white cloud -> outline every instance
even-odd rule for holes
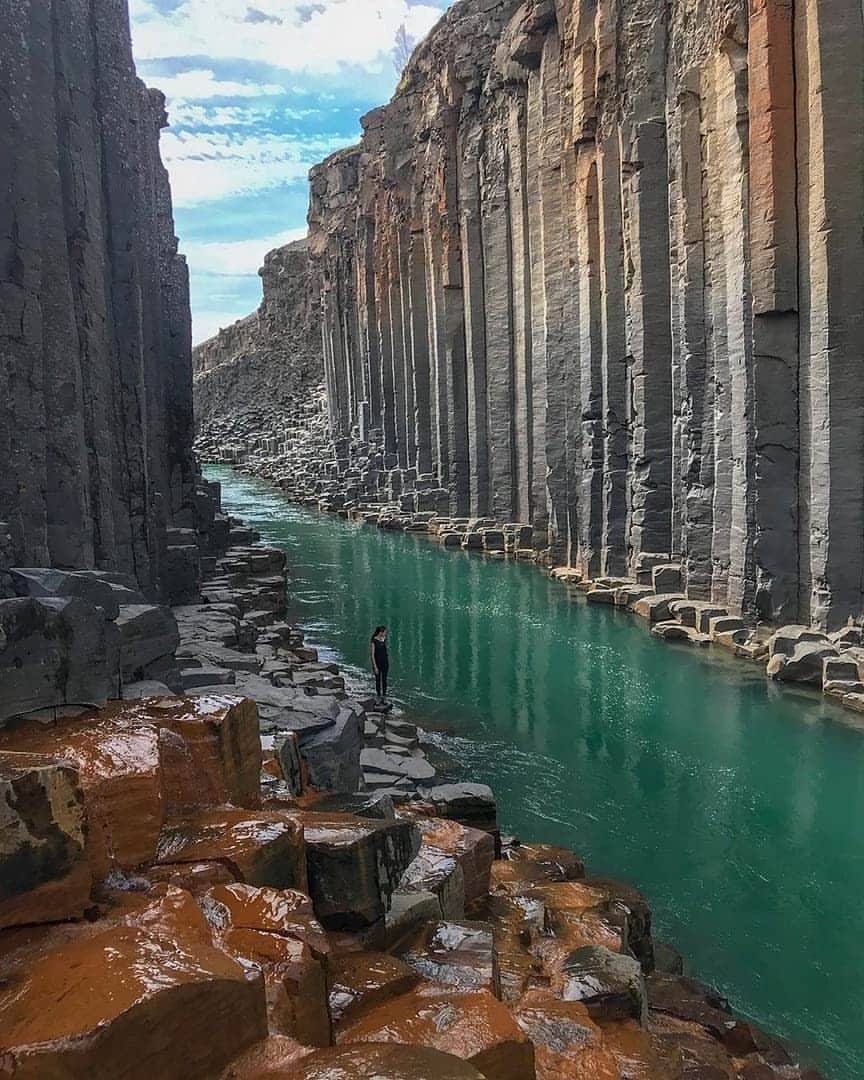
[[[346,144],[345,135],[337,134],[292,138],[279,134],[240,136],[216,131],[208,132],[173,131],[169,129],[161,136],[162,155],[169,172],[175,207],[182,207],[263,190],[304,179],[312,165]]]
[[[187,70],[173,76],[147,75],[145,67],[144,78],[156,85],[168,98],[197,101],[220,98],[255,97],[283,94],[284,88],[278,85],[217,80],[212,70],[198,68]]]
[[[377,72],[389,63],[397,29],[404,23],[410,34],[420,39],[441,16],[440,8],[424,4],[410,4],[405,0],[207,0],[182,0],[171,12],[160,11],[152,0],[132,0],[131,9],[135,52],[138,60],[157,60],[181,56],[205,56],[214,60],[241,60],[262,63],[287,71],[332,75],[347,66],[358,66]]]
[[[306,227],[300,227],[261,237],[239,241],[190,243],[183,246],[190,266],[193,271],[229,275],[256,274],[267,252],[302,238],[306,235]]]
[[[227,308],[217,311],[194,311],[193,316],[193,344],[197,345],[216,335],[220,329],[227,327],[249,314],[249,310],[245,310],[238,307],[235,311]]]

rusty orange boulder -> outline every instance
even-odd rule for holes
[[[326,934],[312,913],[312,903],[308,896],[298,891],[234,884],[218,886],[201,899],[201,907],[222,946],[232,955],[254,964],[261,969],[265,980],[271,1031],[295,1038],[306,1046],[329,1046],[332,1039],[328,1003],[326,967],[330,949]]]
[[[138,723],[123,713],[113,713],[109,710],[106,715],[88,715],[47,725],[30,720],[0,731],[0,751],[8,750],[49,755],[66,761],[76,769],[83,794],[88,828],[86,850],[94,880],[99,881],[113,870],[128,870],[150,861],[154,856],[163,816],[160,769],[158,728],[145,721]]]
[[[129,1080],[203,1080],[221,1069],[247,1046],[267,1035],[264,995],[259,973],[244,968],[212,944],[206,922],[189,895],[170,888],[142,901],[130,914],[115,922],[81,927],[78,935],[33,932],[7,944],[0,955],[0,975],[6,992],[0,998],[0,1044],[4,1049],[3,1066],[18,1080],[43,1080],[47,1077],[85,1077],[89,1080],[112,1080],[121,1075]]]
[[[43,756],[4,752],[0,756],[0,929],[16,925],[79,918],[89,903],[91,876],[85,853],[85,822],[82,796],[77,772],[71,765]]]
[[[534,1048],[505,1006],[486,990],[463,992],[431,983],[424,983],[413,990],[372,1010],[346,1029],[339,1037],[340,1043],[372,1042],[394,1042],[437,1049],[471,1063],[489,1080],[535,1080]]]
[[[280,1075],[272,1074],[274,1080],[486,1080],[471,1064],[451,1055],[427,1048],[389,1044],[377,1045],[341,1047],[316,1052],[305,1057],[287,1072]]]
[[[231,804],[254,809],[260,805],[260,778],[262,759],[257,706],[251,699],[236,695],[211,693],[189,698],[167,698],[134,706],[132,712],[160,728],[160,746],[163,798],[168,809],[192,806]]]
[[[483,988],[500,997],[500,991],[493,930],[490,924],[476,921],[428,923],[403,943],[399,951],[400,958],[420,976],[463,989]]]
[[[469,903],[487,894],[490,884],[490,873],[495,855],[495,839],[487,832],[462,825],[458,822],[439,818],[419,818],[417,823],[421,831],[421,857],[430,864],[450,858],[461,868],[465,903]]]
[[[278,888],[306,888],[306,861],[302,830],[294,818],[275,811],[254,811],[225,807],[200,810],[167,822],[160,833],[155,861],[163,867],[191,863],[223,863],[241,883]]]
[[[254,807],[258,804],[261,752],[255,703],[236,697],[211,696],[198,699],[168,698],[142,702],[111,702],[105,709],[46,725],[32,720],[20,722],[0,731],[0,752],[36,753],[66,761],[77,771],[88,822],[86,851],[94,880],[100,881],[113,870],[126,871],[150,862],[154,857],[163,821],[171,813],[193,806],[221,805],[227,802]]]
[[[345,1026],[355,1021],[365,1012],[412,989],[420,981],[420,977],[415,970],[399,959],[386,953],[364,950],[337,955],[330,964],[330,1010],[334,1024]]]
[[[621,1075],[614,1054],[604,1046],[601,1030],[592,1022],[585,1006],[578,1002],[565,1002],[542,990],[534,990],[525,994],[513,1011],[516,1021],[535,1047],[537,1080],[620,1080]]]

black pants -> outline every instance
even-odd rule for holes
[[[387,689],[388,667],[383,668],[379,667],[375,675],[376,687],[376,692],[379,697],[386,697]]]

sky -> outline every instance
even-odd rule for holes
[[[394,50],[398,31],[403,25],[411,39],[420,40],[435,23],[450,0],[130,0],[133,45],[139,76],[166,94],[170,126],[161,133],[161,152],[171,178],[177,233],[191,269],[193,340],[198,343],[256,308],[262,295],[257,270],[269,250],[306,234],[307,170],[335,150],[358,142],[362,113],[389,100],[399,76]]]

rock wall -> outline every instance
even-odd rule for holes
[[[168,526],[194,526],[190,333],[187,270],[174,234],[168,177],[159,157],[159,131],[166,123],[163,95],[142,85],[133,65],[126,0],[0,0],[0,291],[0,571],[10,565],[97,568],[130,574],[147,594],[159,592]]]
[[[239,450],[250,437],[271,432],[285,416],[293,414],[322,379],[322,344],[316,292],[310,273],[308,242],[304,239],[269,252],[259,272],[263,287],[263,299],[257,311],[225,329],[193,350],[195,421],[203,445],[213,441],[214,448],[236,445]]]
[[[864,12],[856,0],[682,0],[667,6],[650,0],[461,0],[417,50],[391,103],[363,118],[363,143],[330,158],[311,173],[310,242],[321,284],[326,373],[333,433],[356,453],[381,439],[385,471],[434,477],[449,491],[450,513],[529,523],[550,561],[571,563],[587,576],[633,574],[660,555],[682,563],[688,595],[766,619],[836,626],[861,613],[864,569],[864,310],[860,285],[864,254]]]

